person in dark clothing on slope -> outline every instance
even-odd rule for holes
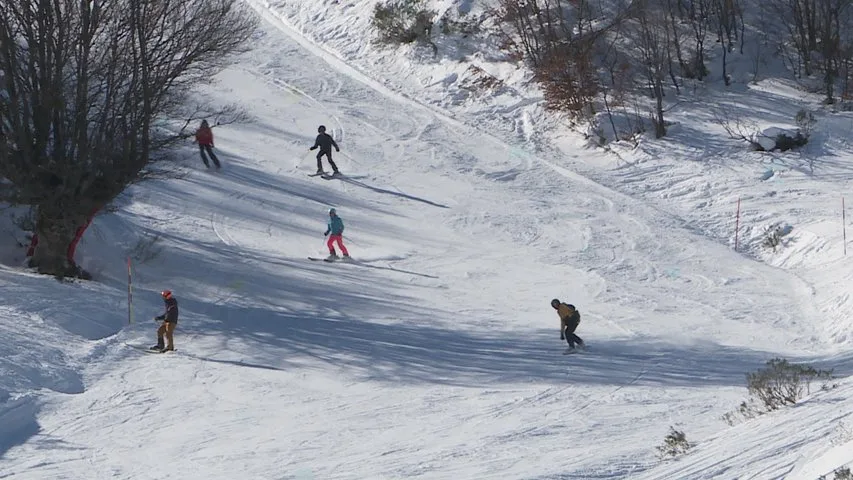
[[[332,154],[331,150],[333,146],[338,153],[340,150],[338,146],[332,137],[326,133],[326,128],[322,125],[318,127],[318,135],[313,146],[308,149],[313,151],[319,147],[320,150],[316,157],[317,161],[317,173],[319,174],[323,173],[322,156],[325,155],[335,174],[340,173],[332,158]]]
[[[157,350],[161,352],[174,351],[174,345],[173,334],[177,324],[179,312],[177,301],[170,290],[164,290],[161,294],[165,304],[165,312],[161,315],[155,317],[155,321],[160,321],[162,322],[157,331],[157,344],[151,347],[151,350]],[[167,343],[164,346],[164,336]]]
[[[580,322],[580,314],[573,305],[564,303],[557,299],[552,299],[551,306],[557,311],[561,324],[561,340],[566,340],[569,346],[568,352],[574,351],[576,343],[579,348],[585,348],[585,344],[583,340],[574,333]]]
[[[205,151],[211,158],[216,168],[221,168],[220,162],[213,151],[214,143],[213,134],[211,128],[206,120],[203,120],[199,128],[195,134],[195,139],[198,144],[201,157],[207,168],[211,168],[210,167]]]

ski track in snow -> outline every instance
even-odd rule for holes
[[[808,358],[822,347],[799,318],[817,313],[805,306],[816,288],[805,279],[745,258],[701,234],[682,216],[569,170],[547,150],[535,156],[374,81],[305,38],[265,1],[248,0],[266,21],[250,55],[223,73],[211,91],[251,106],[257,121],[216,131],[222,172],[193,171],[186,179],[134,187],[151,195],[105,221],[116,235],[148,224],[162,228],[165,251],[149,264],[137,265],[137,322],[109,338],[88,343],[87,352],[39,347],[45,365],[66,365],[54,372],[27,354],[34,344],[23,339],[0,365],[11,380],[0,380],[0,435],[13,440],[0,443],[0,478],[162,478],[164,471],[179,478],[562,478],[727,478],[729,465],[750,466],[751,478],[802,478],[821,469],[820,465],[779,461],[778,455],[831,429],[778,435],[772,415],[758,420],[759,439],[732,449],[699,445],[693,461],[659,464],[653,450],[671,426],[693,421],[695,434],[745,436],[746,424],[724,432],[717,419],[744,397],[743,375],[779,351]],[[83,338],[100,338],[122,328],[114,313],[122,304],[122,254],[103,269],[106,286],[75,286],[71,310],[45,300],[30,303],[27,311],[0,308],[0,318],[28,317],[40,326],[0,327],[11,338],[37,337],[52,345],[65,345],[66,328]],[[122,345],[151,343],[156,324],[143,320],[162,310],[156,293],[166,285],[178,294],[182,313],[175,354],[145,356]],[[343,151],[334,158],[353,177],[327,181],[306,176],[315,166],[310,146],[318,124],[331,125]],[[345,239],[358,264],[344,265],[304,260],[325,250],[322,234],[329,206],[336,206],[347,223]],[[576,303],[584,316],[579,331],[592,350],[563,357],[551,297]],[[23,296],[52,282],[3,271],[2,281]],[[5,393],[49,388],[36,398]],[[834,415],[831,401],[809,416]],[[846,383],[828,394],[842,398],[851,388]],[[688,182],[676,194],[688,197],[697,191]],[[102,306],[89,307],[92,294],[105,298]],[[837,458],[846,454],[828,450],[814,454]],[[11,426],[2,421],[11,411],[17,421]],[[91,249],[110,247],[110,237]]]

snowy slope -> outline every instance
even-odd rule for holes
[[[776,265],[735,252],[692,218],[694,195],[657,197],[577,173],[579,161],[527,152],[515,138],[470,127],[479,106],[448,113],[397,87],[414,78],[398,76],[390,87],[301,35],[291,19],[310,18],[311,8],[351,8],[355,22],[338,24],[338,38],[352,37],[371,2],[290,2],[270,11],[260,0],[253,4],[267,21],[248,55],[224,73],[210,93],[249,106],[255,122],[215,129],[224,170],[206,173],[192,150],[186,152],[187,178],[134,186],[119,213],[99,216],[80,248],[84,267],[97,273],[103,284],[63,284],[10,269],[2,271],[6,305],[0,312],[4,354],[0,362],[0,478],[425,478],[815,478],[851,461],[851,436],[843,430],[851,405],[848,380],[794,408],[730,427],[719,419],[745,397],[744,375],[777,354],[850,374],[851,358],[838,350],[841,323],[821,324],[823,312],[836,308],[840,319],[846,304],[823,292],[850,274],[836,262],[818,278],[813,267],[836,259],[818,248],[790,249]],[[176,292],[182,311],[176,353],[156,357],[125,346],[153,344],[154,317],[161,307],[157,293],[165,287]],[[556,316],[547,304],[553,296],[576,304],[584,316],[578,333],[592,346],[590,352],[563,357]],[[347,224],[346,239],[356,264],[311,263],[304,257],[323,255],[326,211],[334,205]],[[335,156],[346,177],[330,181],[306,176],[316,168],[310,146],[319,123],[332,130],[343,151]],[[159,253],[135,268],[136,324],[125,326],[125,255],[154,236]],[[671,425],[683,430],[698,447],[680,461],[660,463],[654,452]],[[583,152],[588,165],[609,165],[611,156],[591,150]],[[807,197],[821,195],[818,183],[802,186]]]
[[[846,313],[851,308],[845,283],[833,281],[851,270],[843,250],[842,199],[851,186],[850,160],[851,113],[823,108],[820,95],[808,94],[792,82],[775,79],[789,74],[765,57],[764,80],[751,84],[754,67],[750,52],[729,55],[729,71],[737,83],[728,89],[713,79],[685,84],[668,111],[669,135],[658,141],[619,142],[608,146],[612,155],[599,155],[561,119],[542,110],[540,93],[526,71],[503,58],[492,39],[473,41],[456,35],[436,36],[437,56],[427,47],[403,46],[395,52],[376,45],[371,23],[373,0],[303,2],[296,0],[252,0],[273,9],[275,15],[322,47],[324,58],[342,59],[359,71],[380,78],[386,86],[420,102],[540,154],[609,188],[637,197],[685,221],[694,230],[733,247],[735,243],[737,201],[742,201],[742,213],[737,234],[741,253],[793,271],[813,288],[819,321],[814,333],[838,348],[845,348],[853,322]],[[747,134],[771,127],[796,128],[794,117],[801,108],[814,113],[817,120],[812,142],[805,149],[784,153],[749,152],[743,141],[730,138],[717,119],[722,118],[745,125]],[[475,23],[493,1],[435,0],[427,3],[438,14]],[[794,228],[785,241],[793,247],[779,254],[759,248],[767,228],[778,223]],[[709,66],[715,70],[718,60],[715,50],[708,53]],[[839,272],[825,281],[827,267]]]

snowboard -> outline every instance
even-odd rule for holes
[[[125,343],[125,345],[132,348],[145,353],[157,354],[174,352],[178,350],[177,349],[167,352],[152,349],[149,347],[142,346]]]

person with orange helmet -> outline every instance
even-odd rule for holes
[[[179,311],[177,301],[170,290],[165,290],[160,292],[165,304],[165,312],[161,315],[155,317],[155,321],[160,321],[162,322],[157,331],[157,344],[151,347],[151,350],[156,350],[161,352],[174,351],[174,345],[173,334],[177,324]],[[164,345],[164,336],[166,342]]]

